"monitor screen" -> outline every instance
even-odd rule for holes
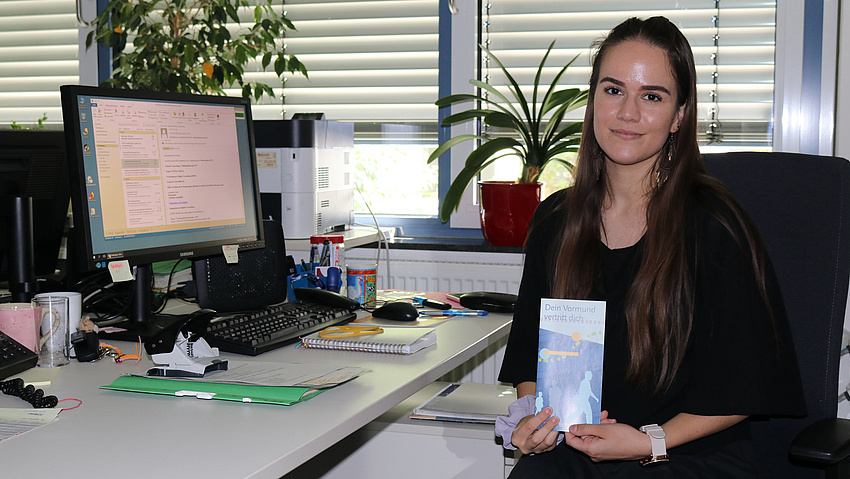
[[[82,268],[90,270],[104,269],[114,262],[147,267],[152,262],[176,259],[194,259],[221,253],[224,246],[237,244],[240,250],[263,247],[262,226],[250,101],[243,98],[191,95],[80,86],[62,86],[61,91],[64,122],[70,165],[75,238]],[[136,315],[149,315],[148,305],[141,304]],[[136,293],[150,294],[147,285],[138,285]],[[137,283],[147,282],[137,277]]]

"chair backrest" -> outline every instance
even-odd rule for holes
[[[753,421],[754,443],[764,465],[763,477],[804,479],[825,477],[821,470],[793,465],[788,458],[788,448],[795,435],[808,424],[837,414],[839,360],[850,273],[850,163],[841,158],[785,153],[746,152],[704,155],[707,171],[730,188],[757,225],[775,267],[789,318],[804,387],[808,416],[803,419],[781,418]]]

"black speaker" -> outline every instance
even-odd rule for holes
[[[282,226],[279,222],[264,219],[265,248],[238,252],[238,263],[228,264],[222,256],[216,256],[193,262],[194,277],[197,287],[197,297],[200,307],[221,312],[243,311],[262,308],[271,304],[283,302],[287,297],[287,278],[289,271]]]
[[[8,254],[8,282],[13,302],[29,302],[37,292],[37,285],[34,264],[34,243],[32,198],[19,196],[3,196],[1,201],[4,214],[6,247]]]

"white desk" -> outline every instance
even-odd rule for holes
[[[262,361],[299,362],[361,366],[373,371],[307,401],[290,407],[181,398],[97,389],[124,372],[143,373],[151,364],[148,359],[137,365],[131,361],[117,365],[109,359],[94,363],[72,363],[63,367],[57,379],[45,391],[61,398],[77,398],[84,401],[79,408],[61,413],[57,420],[39,429],[0,443],[0,463],[8,471],[41,477],[86,478],[99,474],[147,477],[216,478],[278,478],[363,426],[506,335],[509,331],[510,315],[492,314],[486,317],[458,318],[437,327],[437,345],[408,356],[338,351],[311,350],[289,346],[252,359]],[[24,401],[0,394],[0,407],[25,407]],[[122,350],[133,349],[130,343],[120,343]],[[252,360],[245,356],[232,355],[233,359]]]
[[[287,474],[284,479],[342,479],[365,478],[444,479],[494,479],[507,477],[515,461],[513,452],[507,453],[496,439],[493,425],[447,422],[409,419],[413,409],[426,401],[449,383],[435,382],[395,406],[370,423]]]

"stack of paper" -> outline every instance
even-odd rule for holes
[[[516,399],[516,394],[514,388],[508,386],[494,385],[467,382],[450,384],[419,407],[415,408],[410,418],[463,422],[494,424],[497,416],[508,414],[508,408]]]

